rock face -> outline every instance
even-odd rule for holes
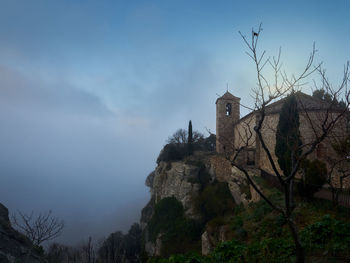
[[[146,185],[150,187],[151,199],[142,212],[141,220],[140,224],[142,229],[144,230],[145,244],[145,251],[150,256],[160,255],[161,247],[161,234],[157,237],[156,242],[151,242],[148,237],[147,229],[146,228],[147,224],[151,218],[154,210],[154,205],[159,201],[167,197],[175,197],[183,206],[186,217],[193,219],[200,219],[200,214],[195,210],[194,199],[199,193],[201,185],[199,179],[202,172],[203,174],[203,169],[210,173],[203,163],[201,166],[187,163],[183,161],[175,161],[173,162],[160,162],[154,172],[149,175],[146,180]]]
[[[147,227],[147,223],[151,220],[155,206],[160,200],[169,197],[175,197],[182,204],[186,217],[192,219],[201,219],[202,215],[196,210],[195,201],[196,197],[200,194],[203,184],[203,180],[210,183],[215,180],[227,183],[232,196],[236,204],[241,204],[246,205],[250,202],[254,202],[259,200],[259,196],[248,184],[245,175],[238,170],[231,167],[230,163],[223,157],[219,155],[206,154],[194,156],[194,160],[188,160],[168,162],[160,162],[156,168],[146,179],[146,185],[150,187],[151,199],[142,212],[140,223],[144,237],[144,248],[146,253],[150,256],[159,256],[161,251],[162,244],[161,239],[161,234],[158,235],[155,242],[150,242]],[[222,225],[214,229],[208,228],[204,229],[202,236],[202,253],[207,254],[220,242],[226,241],[232,238],[230,234],[230,226]],[[251,169],[249,172],[251,176],[258,175],[256,170]],[[205,174],[205,179],[202,178]]]
[[[231,227],[228,225],[221,225],[223,226],[219,226],[214,229],[208,229],[203,233],[201,238],[202,242],[202,254],[204,255],[208,255],[218,244],[219,243],[224,241],[231,240],[233,236],[232,235]]]
[[[5,206],[0,203],[0,263],[13,263],[17,262],[28,263],[36,263],[40,262],[40,256],[33,251],[31,242],[24,236],[12,228],[9,219],[8,214],[8,210]]]
[[[232,195],[234,199],[236,204],[243,204],[245,207],[250,202],[256,202],[260,200],[260,196],[258,194],[248,183],[245,175],[240,171],[236,168],[231,166],[229,162],[223,157],[216,155],[211,158],[210,161],[212,169],[214,169],[216,175],[216,179],[219,181],[228,183],[229,188]],[[251,168],[247,170],[251,178],[254,178],[254,176],[260,176],[260,171],[256,169]]]
[[[186,215],[191,218],[195,218],[198,217],[194,209],[192,199],[197,195],[201,185],[197,181],[197,177],[199,173],[200,168],[196,166],[186,164],[183,162],[173,162],[169,163],[161,162],[156,169],[154,173],[153,183],[151,189],[151,194],[154,198],[156,203],[160,200],[166,197],[174,197],[181,202],[184,208]]]

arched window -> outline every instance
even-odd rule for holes
[[[226,116],[227,116],[231,115],[232,107],[231,103],[227,103],[226,106]]]

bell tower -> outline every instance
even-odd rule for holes
[[[239,121],[240,117],[240,98],[233,96],[228,90],[223,96],[219,97],[216,101],[216,151],[219,153],[229,152],[233,152],[234,148],[234,127],[235,123]]]

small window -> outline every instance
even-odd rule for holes
[[[226,116],[230,116],[231,115],[232,107],[231,103],[227,103],[226,106]]]

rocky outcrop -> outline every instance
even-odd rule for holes
[[[218,244],[225,241],[230,240],[233,238],[231,227],[228,225],[223,225],[221,226],[215,227],[215,229],[210,228],[210,227],[203,233],[201,238],[202,242],[202,254],[205,255],[209,254]]]
[[[147,223],[151,220],[155,206],[159,201],[167,197],[175,197],[183,206],[186,217],[192,219],[201,219],[202,216],[195,206],[195,201],[206,184],[215,180],[227,183],[232,196],[236,204],[241,204],[246,205],[250,202],[254,202],[259,200],[258,194],[250,187],[244,174],[237,169],[232,167],[231,165],[223,156],[210,154],[198,153],[193,156],[188,157],[184,160],[180,161],[165,162],[161,161],[153,172],[149,174],[146,180],[146,185],[150,187],[151,199],[142,212],[141,220],[140,224],[143,231],[145,252],[150,256],[155,256],[160,255],[162,245],[161,232],[153,243],[148,237]],[[230,226],[222,225],[215,228],[207,227],[202,235],[202,254],[208,254],[218,243],[232,239]],[[260,174],[258,170],[250,169],[249,174],[253,177]]]
[[[219,155],[215,155],[210,159],[211,167],[213,167],[215,171],[216,177],[217,180],[223,182],[227,182],[231,193],[234,199],[236,204],[242,204],[245,206],[250,202],[256,202],[260,200],[260,197],[256,191],[249,185],[245,175],[239,170],[235,167],[232,167],[229,161],[224,157]],[[260,176],[260,170],[252,168],[247,168],[248,173],[252,179],[256,176]]]
[[[5,206],[0,203],[0,263],[13,263],[17,262],[28,263],[35,263],[42,262],[39,255],[33,250],[33,246],[31,242],[24,236],[12,228],[10,223],[8,214],[8,210]]]
[[[193,218],[198,218],[198,213],[196,213],[192,200],[196,196],[197,196],[200,189],[200,185],[197,178],[199,174],[200,170],[199,166],[189,165],[183,162],[161,162],[156,169],[154,173],[153,183],[150,192],[156,203],[160,200],[166,197],[174,197],[181,202],[184,208],[186,216]]]
[[[180,201],[184,209],[185,217],[193,219],[200,219],[201,215],[196,210],[194,199],[198,196],[201,186],[201,182],[203,175],[207,176],[205,180],[211,181],[216,177],[205,157],[193,157],[198,161],[191,160],[167,162],[160,162],[154,172],[150,173],[146,180],[146,185],[150,187],[151,199],[142,212],[140,224],[144,232],[144,247],[147,254],[153,256],[160,255],[161,247],[161,234],[157,237],[155,242],[151,242],[148,237],[148,232],[146,227],[153,214],[155,204],[166,197],[174,197],[179,201]]]

